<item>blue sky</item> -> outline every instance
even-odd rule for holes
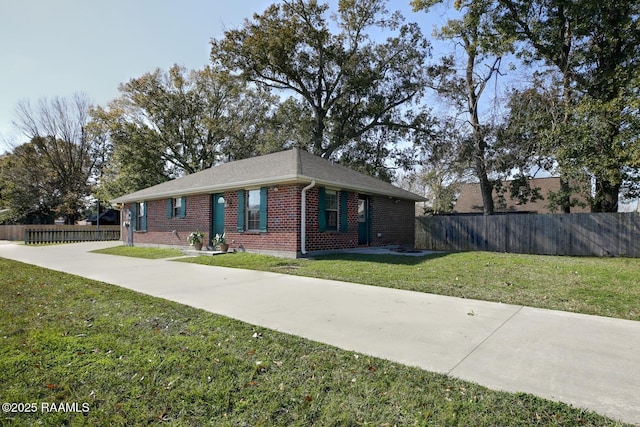
[[[12,129],[15,106],[22,100],[28,100],[35,106],[40,98],[68,97],[77,92],[85,92],[93,103],[102,105],[119,96],[118,85],[160,67],[165,70],[175,63],[191,69],[201,68],[209,62],[210,39],[222,37],[224,30],[240,26],[245,18],[250,18],[254,12],[261,12],[275,0],[238,0],[232,1],[206,0],[112,0],[99,2],[83,0],[0,0],[0,51],[2,58],[0,65],[0,153],[9,148],[6,142],[25,143]],[[434,22],[444,23],[442,15],[430,14],[428,23],[426,13],[411,13],[408,0],[391,0],[388,5],[389,9],[401,9],[408,21],[420,22],[425,35],[430,35]]]
[[[201,68],[209,62],[209,39],[220,37],[225,29],[239,26],[245,18],[263,10],[270,4],[270,0],[203,1],[197,0],[112,0],[99,2],[83,0],[1,0],[0,5],[0,51],[3,55],[0,70],[0,141],[12,136],[11,122],[16,103],[27,98],[33,105],[42,97],[69,96],[76,92],[84,92],[97,104],[103,104],[119,96],[118,85],[159,67],[165,69],[176,63],[190,68]]]

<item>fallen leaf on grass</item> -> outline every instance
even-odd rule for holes
[[[158,418],[159,421],[164,422],[168,421],[171,419],[168,417],[167,410],[165,407],[160,413],[157,418]]]

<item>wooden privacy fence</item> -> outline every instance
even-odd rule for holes
[[[61,225],[5,225],[0,227],[0,240],[24,240],[25,244],[44,243],[59,243],[89,241],[116,240],[120,240],[120,233],[121,227],[118,225],[97,227],[93,225],[82,226],[80,225],[69,226]]]
[[[516,253],[582,256],[607,256],[640,257],[640,213],[597,213],[595,214],[514,214],[483,216],[433,216],[416,218],[416,246],[422,249],[444,251],[486,251]]]

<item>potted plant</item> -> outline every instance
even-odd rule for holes
[[[213,240],[213,245],[219,247],[221,252],[227,252],[229,248],[229,246],[226,241],[225,235],[224,231],[222,235],[218,234],[216,234],[214,239]]]
[[[190,233],[189,237],[188,238],[188,243],[194,247],[198,251],[202,249],[203,245],[203,241],[205,234],[201,232],[197,231]]]

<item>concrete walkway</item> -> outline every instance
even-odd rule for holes
[[[196,307],[254,324],[367,354],[476,382],[493,389],[529,393],[592,410],[619,420],[640,425],[640,322],[623,320],[457,298],[271,273],[205,266],[161,260],[150,260],[94,254],[88,251],[120,244],[109,242],[33,247],[11,244],[0,244],[0,256],[113,284]]]

